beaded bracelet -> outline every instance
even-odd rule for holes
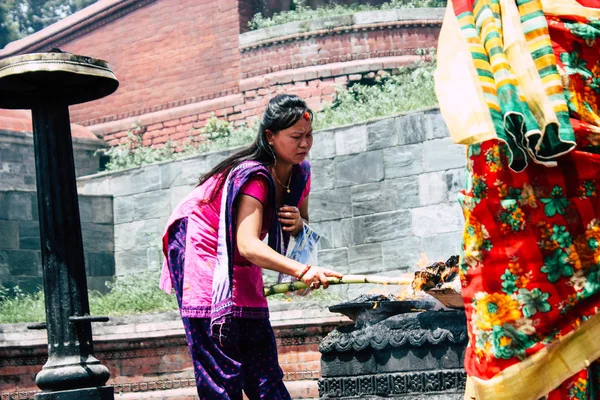
[[[311,267],[312,266],[307,264],[304,270],[297,276],[297,280],[301,280],[301,279],[310,269]]]

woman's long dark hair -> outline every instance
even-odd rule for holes
[[[294,125],[308,112],[312,120],[313,114],[304,101],[297,95],[280,94],[272,98],[269,102],[265,111],[262,116],[255,141],[249,146],[232,155],[217,165],[210,171],[200,178],[199,185],[201,185],[214,176],[218,176],[219,180],[208,201],[212,201],[221,188],[224,183],[227,172],[240,163],[246,161],[257,161],[267,166],[274,165],[276,157],[274,151],[267,141],[266,136],[266,131],[269,130],[275,134]]]

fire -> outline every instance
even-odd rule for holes
[[[418,269],[422,269],[426,267],[430,264],[430,261],[426,253],[422,252],[420,255],[419,259],[417,262],[416,266]]]

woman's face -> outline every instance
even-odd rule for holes
[[[296,124],[288,128],[275,133],[268,130],[266,132],[268,142],[272,144],[278,163],[292,164],[299,164],[306,158],[312,146],[313,141],[312,130],[312,124],[310,119],[301,118]]]

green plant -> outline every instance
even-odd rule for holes
[[[378,6],[373,6],[368,4],[354,3],[350,5],[344,4],[329,4],[313,9],[307,6],[305,0],[297,0],[293,8],[275,14],[271,17],[265,17],[259,13],[255,14],[253,18],[248,24],[250,30],[255,30],[297,21],[306,21],[318,18],[323,18],[354,14],[355,12],[368,11],[384,10],[402,8],[444,7],[445,7],[447,0],[392,0],[384,3]]]
[[[334,101],[330,104],[325,104],[322,111],[316,115],[314,126],[315,130],[356,123],[379,117],[392,115],[411,110],[435,106],[437,102],[434,90],[433,74],[435,67],[434,62],[421,62],[409,67],[400,68],[395,74],[384,74],[364,83],[357,83],[346,88],[342,88],[337,91]]]
[[[40,322],[45,320],[45,312],[43,292],[31,294],[26,294],[17,286],[9,288],[0,285],[0,323],[36,322]]]
[[[332,104],[324,104],[322,111],[315,114],[314,129],[317,130],[361,122],[374,118],[393,115],[406,111],[435,106],[437,101],[434,91],[433,74],[435,67],[435,61],[423,61],[410,66],[400,68],[392,74],[386,73],[365,78],[358,82],[351,83],[346,87],[338,87]],[[146,164],[186,157],[213,151],[247,145],[254,140],[256,133],[255,123],[235,128],[231,122],[218,118],[213,114],[202,128],[191,131],[189,137],[178,147],[169,141],[161,148],[144,147],[142,137],[146,128],[139,123],[127,132],[128,141],[104,152],[111,157],[106,167],[110,171],[140,166]],[[418,49],[417,54],[435,58],[435,52],[431,49]]]
[[[143,165],[182,158],[211,151],[240,146],[248,144],[255,138],[254,124],[245,124],[239,127],[235,128],[231,122],[219,119],[213,113],[204,127],[192,130],[187,140],[179,146],[172,141],[168,141],[161,147],[152,147],[143,144],[143,136],[147,128],[138,122],[126,132],[127,141],[102,152],[111,159],[105,166],[107,171],[112,171],[135,167]]]

